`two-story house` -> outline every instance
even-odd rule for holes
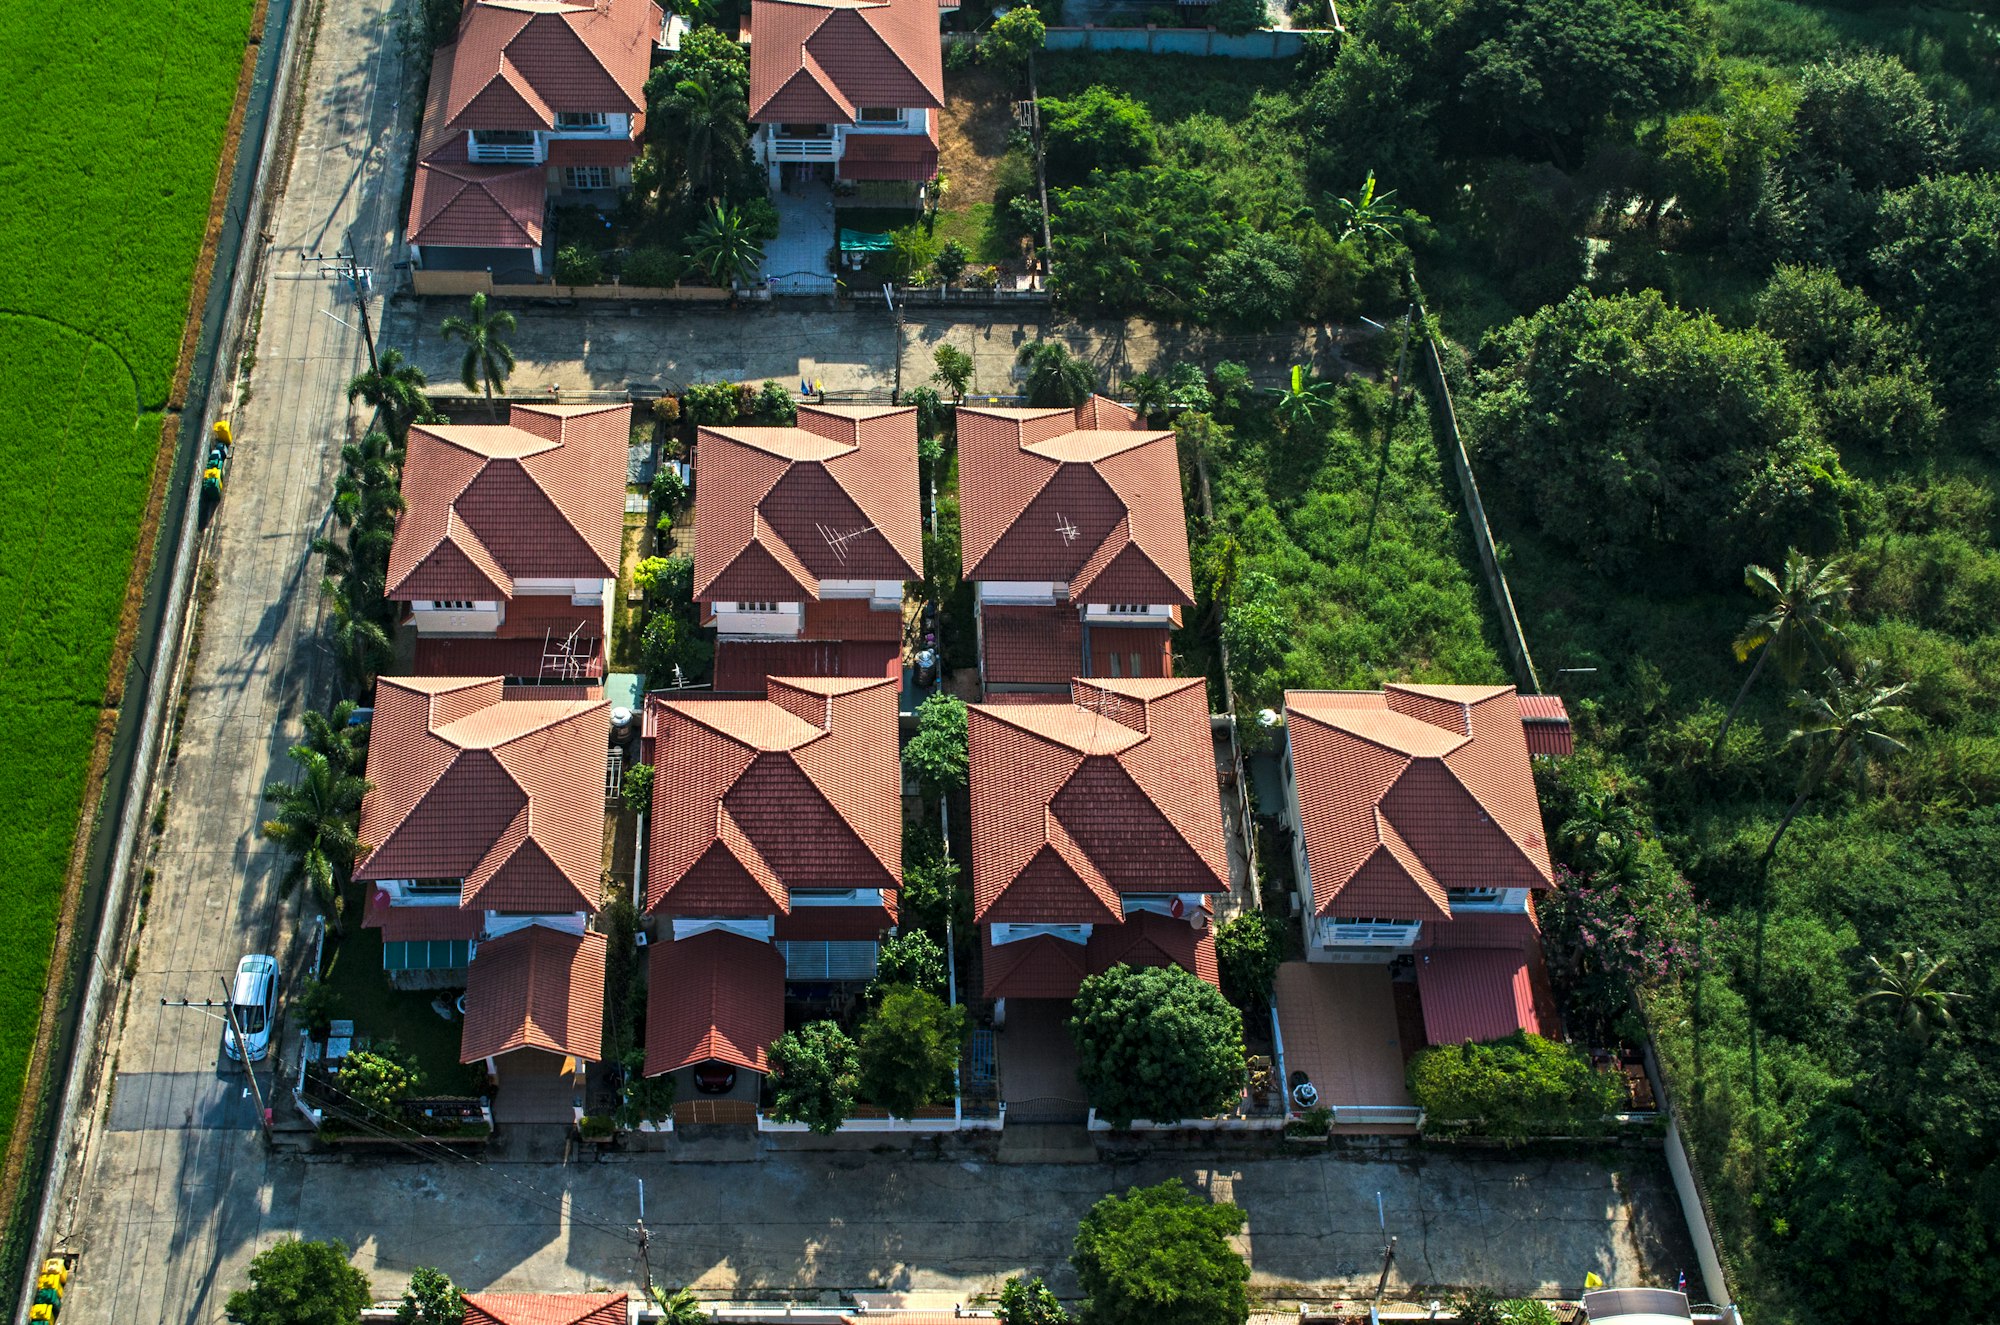
[[[644,88],[653,52],[664,32],[664,13],[655,0],[468,0],[454,40],[437,49],[422,124],[406,238],[416,267],[434,270],[485,270],[502,280],[531,280],[545,273],[545,217],[548,199],[609,202],[629,185],[644,126]]]
[[[1371,692],[1289,691],[1285,696],[1287,738],[1283,773],[1293,831],[1294,868],[1308,902],[1303,919],[1307,961],[1365,964],[1414,973],[1428,1041],[1433,1044],[1497,1038],[1521,1029],[1539,1031],[1552,1019],[1531,897],[1553,886],[1553,871],[1532,774],[1523,708],[1548,721],[1512,687],[1392,684]]]
[[[787,985],[823,999],[874,977],[879,937],[896,925],[902,862],[901,776],[895,683],[883,680],[770,679],[764,700],[648,697],[645,721],[654,779],[645,874],[646,913],[650,923],[646,1074],[689,1073],[696,1089],[755,1101],[757,1083],[746,1075],[768,1072],[768,1045],[784,1030]],[[746,1076],[728,1085],[734,1068]]]
[[[922,552],[914,408],[801,406],[794,427],[701,427],[696,451],[694,596],[717,631],[714,692],[763,695],[766,677],[837,676],[875,679],[901,676],[903,583],[921,578]]]
[[[963,575],[976,586],[981,676],[988,695],[1010,691],[1066,692],[1072,678],[1171,677],[1171,631],[1195,602],[1174,433],[1144,430],[1132,410],[1095,396],[1075,410],[962,407],[958,410]]]
[[[602,894],[603,782],[610,727],[609,706],[601,701],[507,698],[502,678],[384,677],[377,684],[366,771],[372,785],[361,806],[358,833],[367,850],[353,873],[373,888],[362,924],[381,930],[384,966],[393,985],[422,988],[465,985],[461,1060],[531,1081],[555,1077],[549,1054],[576,1059],[576,1072],[601,1055],[606,939],[587,930]]]
[[[775,191],[795,182],[815,180],[924,183],[938,174],[939,116],[944,103],[938,0],[752,0],[750,11],[750,120],[757,126],[752,146]]]
[[[503,675],[512,684],[600,685],[610,605],[621,549],[630,406],[515,405],[507,424],[413,425],[401,481],[405,502],[390,553],[385,597],[408,605],[416,637],[415,671],[420,675]]]
[[[1201,679],[1076,680],[1067,702],[1005,702],[969,707],[970,821],[974,917],[981,930],[985,996],[997,999],[1071,999],[1085,977],[1121,965],[1181,965],[1213,983],[1218,980],[1210,895],[1228,891],[1230,877],[1205,685]]]

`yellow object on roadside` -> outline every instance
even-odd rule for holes
[[[233,437],[230,423],[226,420],[218,419],[212,427],[212,435],[215,439],[225,443],[233,444]]]

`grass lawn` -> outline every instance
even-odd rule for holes
[[[391,987],[382,966],[382,944],[379,930],[353,927],[340,939],[329,938],[323,979],[338,995],[339,1016],[354,1021],[356,1034],[378,1042],[393,1039],[413,1057],[422,1077],[418,1092],[425,1095],[475,1095],[483,1092],[484,1065],[466,1066],[458,1063],[462,1023],[457,1017],[447,1022],[432,1010],[431,1003],[442,991],[400,991]]]
[[[10,956],[0,975],[0,1125],[11,1132],[22,1102],[65,872],[75,837],[93,734],[108,698],[107,674],[137,539],[252,8],[251,0],[151,3],[12,7],[0,22],[0,78],[11,91],[0,105],[0,194],[14,201],[0,220],[0,261],[8,284],[0,314],[0,419],[0,484],[0,745],[8,755],[0,780],[0,858],[8,864],[8,886],[0,892],[0,930],[9,936]]]

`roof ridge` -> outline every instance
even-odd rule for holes
[[[977,580],[980,567],[1031,506],[1053,482],[1062,470],[1061,463],[1028,450],[1019,440],[1017,431],[1016,450],[1049,464],[1047,472],[1017,509],[1012,509],[998,525],[998,531],[972,564],[965,567],[962,578],[966,580]],[[963,536],[963,521],[961,521],[961,539]],[[1013,507],[1015,503],[1009,502],[1007,507]]]
[[[917,73],[894,43],[875,25],[870,15],[877,11],[893,11],[893,5],[889,3],[851,9],[873,35],[920,88],[925,87],[923,78]],[[931,26],[935,32],[936,20],[932,17]]]
[[[1467,794],[1492,826],[1535,875],[1545,879],[1549,877],[1529,853],[1527,849],[1507,828],[1502,818],[1450,763],[1447,756],[1437,756],[1436,761]],[[1472,738],[1467,736],[1464,744],[1470,744]],[[1463,744],[1449,753],[1454,753],[1463,748]]]

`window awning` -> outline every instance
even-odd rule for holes
[[[1418,987],[1428,1044],[1439,1045],[1500,1039],[1523,1029],[1540,1035],[1544,1029],[1536,1009],[1526,951],[1515,949],[1437,950],[1420,955],[1417,965]]]

